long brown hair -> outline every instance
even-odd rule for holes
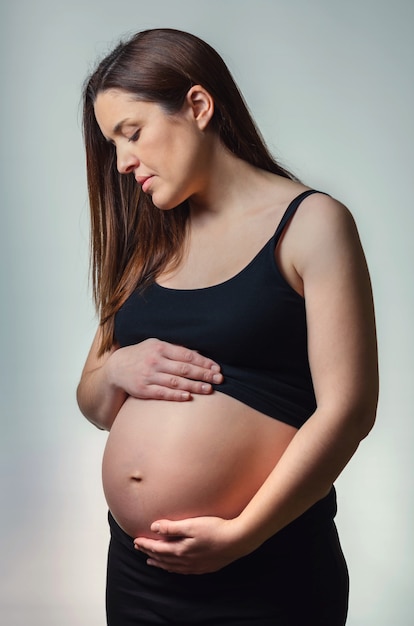
[[[112,89],[118,89],[131,93],[138,100],[159,103],[168,114],[179,112],[190,87],[199,83],[212,95],[215,105],[211,126],[226,147],[238,157],[260,168],[293,179],[292,175],[278,164],[269,152],[225,63],[211,46],[191,34],[172,29],[154,29],[138,33],[119,45],[102,60],[85,84],[83,92],[83,124],[91,221],[91,269],[94,299],[99,314],[102,330],[101,355],[113,344],[114,314],[136,287],[148,284],[166,267],[167,263],[179,259],[186,231],[188,212],[187,202],[169,211],[159,210],[148,196],[141,191],[132,174],[121,175],[117,172],[115,148],[105,140],[95,119],[94,104],[98,93]]]

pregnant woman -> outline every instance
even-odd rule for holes
[[[224,62],[208,44],[189,34],[168,28],[140,32],[103,59],[84,86],[84,130],[91,215],[93,285],[100,323],[78,386],[78,403],[86,418],[109,433],[103,461],[103,480],[111,530],[107,582],[107,613],[109,626],[172,624],[309,626],[319,624],[338,626],[346,622],[349,577],[334,523],[336,504],[333,483],[372,427],[377,403],[376,339],[369,277],[353,218],[345,207],[329,196],[306,187],[276,163],[268,151]]]

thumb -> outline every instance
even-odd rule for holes
[[[152,523],[151,528],[152,532],[166,536],[188,536],[186,529],[188,525],[186,520],[181,520],[175,521],[163,519],[164,520],[158,520]]]

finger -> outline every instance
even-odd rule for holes
[[[182,363],[174,364],[173,372],[184,378],[189,379],[196,381],[211,383],[216,383],[218,384],[222,382],[223,378],[222,374],[212,369],[208,369],[198,366],[192,364]]]
[[[173,401],[180,402],[184,402],[188,401],[192,399],[191,392],[187,390],[183,389],[172,389],[166,386],[154,384],[149,386],[142,394],[140,397],[145,398],[159,400]]]
[[[140,537],[135,539],[134,540],[134,547],[138,550],[144,552],[149,555],[153,554],[154,555],[156,551],[157,545],[160,541],[151,539],[151,538]]]
[[[219,372],[220,368],[219,364],[209,358],[204,356],[193,350],[165,342],[163,342],[163,347],[162,354],[169,360],[181,362],[184,364],[189,364],[200,367],[207,370],[211,370],[215,372]]]
[[[171,374],[158,373],[154,382],[156,387],[162,387],[183,392],[198,394],[208,394],[212,392],[212,385],[206,382],[196,381]]]
[[[154,521],[151,525],[151,532],[161,535],[165,537],[178,537],[185,538],[192,537],[190,530],[190,524],[188,520],[180,520],[176,521],[165,519]]]
[[[153,559],[167,564],[176,562],[177,558],[182,558],[185,551],[185,546],[179,541],[157,540],[152,540],[148,538],[139,538],[134,540],[134,547],[138,550],[146,554]]]
[[[180,378],[189,381],[197,381],[197,383],[219,384],[222,382],[223,378],[222,374],[211,369],[207,369],[202,367],[191,364],[181,362],[173,361],[169,359],[163,359],[160,363],[157,368],[159,374],[167,374],[171,376],[171,386],[174,384],[178,384]]]

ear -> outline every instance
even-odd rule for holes
[[[200,129],[201,130],[205,130],[214,114],[214,100],[208,91],[200,85],[196,85],[191,87],[186,96],[186,103],[190,113]]]

